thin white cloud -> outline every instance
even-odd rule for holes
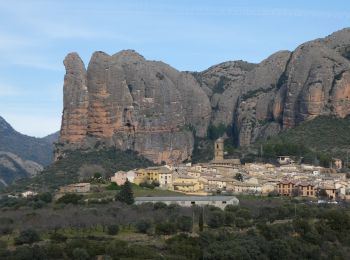
[[[64,71],[63,65],[60,66],[59,64],[52,64],[46,61],[41,60],[36,58],[33,59],[29,58],[26,58],[22,59],[13,59],[9,61],[11,64],[16,65],[33,68],[38,69],[56,71]]]
[[[5,32],[0,32],[0,50],[10,50],[15,48],[22,47],[34,46],[37,44],[35,40],[21,36],[13,34],[3,33]]]
[[[0,84],[0,97],[4,97],[15,96],[19,95],[21,93],[19,89],[17,87],[8,85],[4,85]]]

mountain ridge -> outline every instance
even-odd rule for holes
[[[56,147],[56,159],[64,157],[67,151],[83,148],[93,149],[98,146],[113,147],[124,150],[132,149],[154,162],[177,163],[191,158],[194,142],[194,135],[205,139],[209,125],[223,125],[232,129],[235,141],[240,146],[248,146],[260,139],[275,135],[285,129],[292,128],[303,122],[321,116],[336,116],[342,118],[350,114],[350,29],[346,28],[323,38],[303,43],[292,51],[278,51],[259,63],[255,64],[242,61],[229,61],[215,65],[201,72],[181,72],[162,62],[156,61],[149,61],[135,51],[127,50],[110,55],[100,51],[94,53],[86,69],[77,52],[68,54],[64,61],[66,72],[64,86],[64,107],[59,141]]]
[[[58,136],[58,132],[57,132],[46,137],[40,138],[33,137],[22,134],[15,130],[4,118],[0,116],[0,151],[13,153],[14,154],[25,160],[30,160],[45,166],[49,164],[53,161],[53,142],[57,141]]]

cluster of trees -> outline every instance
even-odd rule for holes
[[[132,228],[137,232],[156,237],[163,235],[169,237],[161,247],[146,243],[142,244],[118,240],[116,236],[120,231],[120,226],[116,224],[107,225],[104,236],[89,235],[80,237],[70,237],[63,234],[62,228],[49,231],[50,235],[48,239],[43,240],[39,232],[31,229],[21,231],[15,239],[16,250],[9,251],[5,242],[0,242],[0,259],[58,259],[62,258],[77,259],[90,259],[102,255],[105,259],[134,258],[132,259],[157,258],[164,257],[168,259],[308,259],[350,259],[350,217],[347,209],[322,207],[306,207],[299,205],[300,209],[296,217],[292,206],[288,204],[270,208],[265,205],[257,211],[247,208],[228,206],[224,211],[214,207],[194,208],[186,212],[181,208],[159,204],[157,205],[143,205],[141,210],[147,217],[150,212],[153,218],[139,219],[134,222]],[[201,220],[206,223],[204,230],[196,229],[197,225],[201,226]],[[197,232],[196,237],[188,234],[193,231]],[[122,214],[125,219],[125,212],[118,212]]]
[[[104,205],[81,203],[81,195],[68,194],[60,198],[57,202],[41,208],[33,208],[26,206],[14,208],[4,208],[1,212],[0,223],[0,259],[90,259],[99,256],[118,258],[158,258],[162,256],[171,259],[175,257],[183,259],[292,259],[316,259],[334,257],[347,260],[350,256],[350,213],[347,203],[343,207],[328,205],[310,205],[302,202],[271,198],[264,199],[241,199],[241,206],[228,205],[224,210],[213,206],[184,208],[177,205],[167,205],[162,203],[134,205],[131,183],[127,182],[116,193],[115,202]],[[155,248],[153,244],[120,241],[125,231],[145,234],[163,245]],[[11,236],[16,250],[8,251],[10,244],[1,241],[8,241]],[[35,199],[49,201],[47,194],[39,194]],[[167,236],[165,244],[158,236]],[[193,232],[196,236],[188,235]]]
[[[318,164],[325,167],[329,167],[333,159],[328,154],[320,152],[315,152],[308,148],[302,144],[291,143],[284,141],[286,142],[274,143],[267,143],[262,146],[262,150],[259,151],[259,156],[267,161],[271,161],[275,162],[277,156],[284,155],[294,156],[298,158],[302,158],[303,163]]]

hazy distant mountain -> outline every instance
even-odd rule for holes
[[[41,139],[48,142],[52,144],[55,142],[57,142],[57,141],[59,137],[59,133],[60,135],[59,131],[58,131],[54,133],[42,138]]]
[[[27,160],[24,160],[12,153],[0,151],[0,188],[5,186],[5,187],[11,184],[16,180],[22,178],[26,178],[34,176],[43,170],[43,167],[39,164],[35,162]]]
[[[53,142],[57,140],[58,134],[59,133],[55,133],[43,138],[37,138],[24,135],[20,133],[13,129],[11,125],[8,123],[0,115],[0,151],[9,152],[14,154],[25,160],[30,160],[45,166],[51,163],[53,159]]]

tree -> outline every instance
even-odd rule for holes
[[[151,227],[152,226],[150,221],[144,220],[139,220],[136,224],[136,228],[139,233],[147,233],[148,231]]]
[[[39,193],[41,194],[37,195],[37,199],[38,199],[46,203],[50,203],[52,200],[52,194],[48,192],[43,192],[45,193]]]
[[[296,187],[292,189],[292,195],[293,197],[297,197],[300,196],[300,192],[301,193],[299,188]]]
[[[153,209],[155,210],[162,209],[166,209],[167,208],[167,204],[166,204],[162,202],[156,202],[155,204],[154,202]]]
[[[328,195],[325,189],[320,189],[318,192],[317,196],[320,198],[324,199],[328,198]]]
[[[40,241],[40,237],[38,233],[34,230],[32,229],[28,229],[20,232],[19,236],[15,238],[15,243],[16,245],[27,244],[31,244],[35,242]]]
[[[108,230],[107,230],[109,235],[117,235],[119,231],[119,226],[115,224],[110,225],[108,226]]]
[[[132,189],[131,184],[128,180],[121,186],[121,189],[119,193],[118,192],[115,198],[116,200],[127,204],[130,205],[134,203],[134,198]]]
[[[57,242],[65,242],[67,239],[68,238],[64,235],[56,232],[50,235],[50,240]]]
[[[96,172],[95,174],[94,172],[93,178],[97,180],[98,179],[102,178],[102,174],[98,172]]]
[[[235,215],[234,213],[229,211],[225,211],[224,213],[225,217],[225,225],[230,226],[234,224],[235,222]]]
[[[286,241],[278,239],[275,239],[270,242],[271,246],[270,251],[270,259],[277,259],[275,260],[284,259],[292,259],[290,258],[294,255],[293,254],[288,243]]]
[[[89,259],[89,255],[87,251],[85,250],[87,249],[81,248],[75,248],[73,251],[73,255],[74,259],[79,260],[85,260]]]
[[[191,232],[193,223],[192,222],[192,218],[188,216],[180,216],[177,220],[177,228],[182,231],[185,232]]]
[[[170,235],[175,233],[176,231],[176,227],[174,223],[168,222],[161,222],[163,223],[158,223],[155,228],[156,235],[157,234]]]
[[[199,227],[199,231],[202,232],[204,228],[204,217],[203,212],[201,209],[199,216],[199,221],[198,223]]]
[[[213,228],[217,228],[223,226],[225,221],[225,217],[223,212],[221,211],[214,211],[210,213],[207,224],[208,224],[209,227]]]

